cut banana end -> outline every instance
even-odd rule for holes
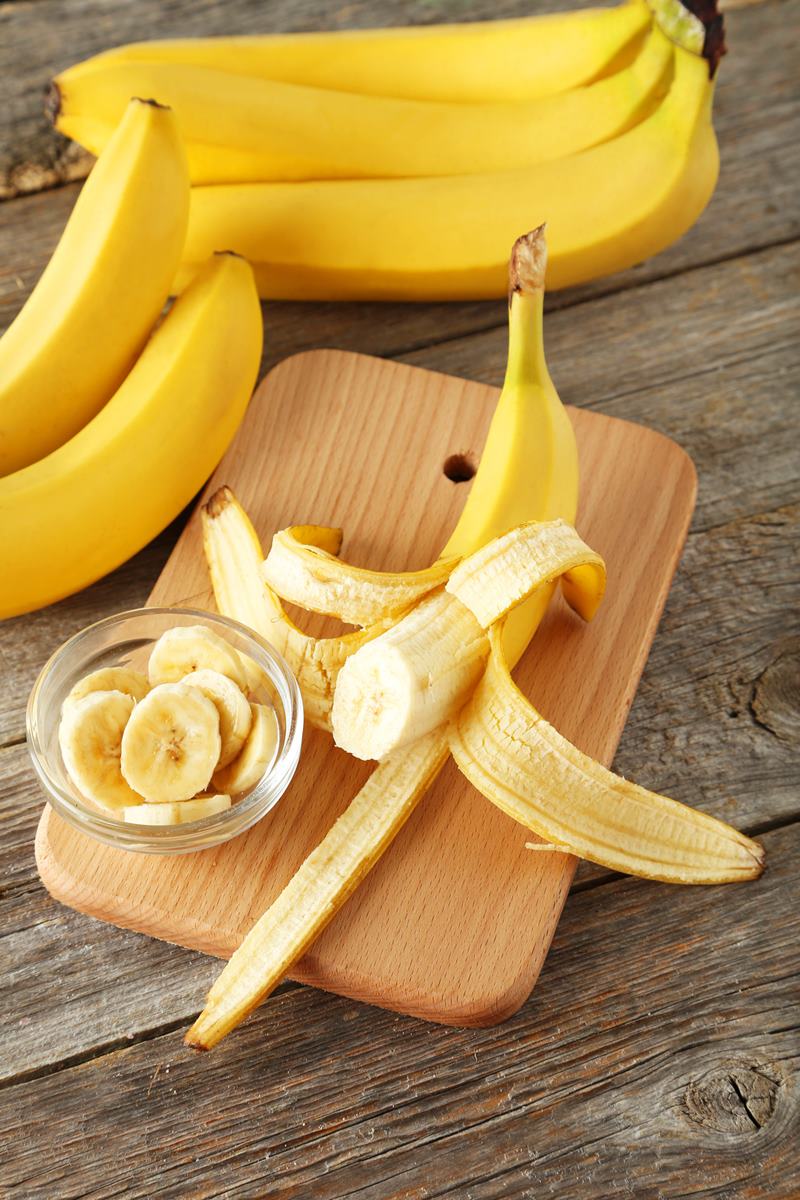
[[[602,602],[606,583],[606,570],[602,558],[582,541],[572,526],[561,519],[548,522],[528,522],[493,540],[459,564],[453,571],[446,585],[446,591],[457,597],[472,613],[483,628],[487,629],[533,592],[561,577],[566,599],[584,620],[591,620]]]
[[[216,770],[213,776],[213,785],[218,791],[235,795],[239,795],[254,788],[272,764],[278,746],[279,732],[276,714],[270,706],[253,703],[251,728],[239,755],[228,765]]]
[[[124,820],[129,823],[154,826],[166,826],[187,823],[200,820],[231,808],[231,796],[222,794],[199,796],[186,801],[171,803],[146,803],[124,808],[123,813]]]
[[[340,532],[313,526],[294,526],[274,534],[271,548],[263,566],[263,576],[267,583],[279,596],[308,610],[334,616],[354,625],[367,626],[388,617],[399,615],[446,580],[457,559],[443,559],[420,571],[399,573],[379,572],[356,567],[341,561],[321,545],[323,535],[329,536]]]
[[[227,676],[208,668],[189,673],[183,678],[182,683],[198,688],[215,706],[218,714],[221,749],[217,767],[227,766],[242,750],[251,728],[253,720],[251,706],[241,689]]]
[[[264,555],[255,529],[230,488],[222,487],[209,499],[202,512],[204,548],[218,610],[256,632],[283,656],[297,679],[303,700],[305,718],[315,727],[330,730],[333,692],[340,668],[350,655],[393,623],[389,619],[369,628],[330,638],[313,638],[297,628],[283,610],[279,599],[262,578]]]
[[[545,840],[576,855],[618,871],[667,882],[705,884],[733,882],[756,878],[763,871],[764,853],[761,846],[722,821],[637,786],[608,771],[572,746],[534,709],[513,683],[503,654],[501,630],[497,626],[490,632],[491,654],[484,678],[450,730],[450,749],[460,770],[487,799]]]
[[[310,854],[282,892],[246,936],[210,990],[204,1010],[184,1038],[186,1045],[201,1050],[210,1049],[241,1022],[273,989],[340,908],[384,852],[415,807],[447,757],[447,738],[438,732],[382,762],[315,850]]]
[[[141,700],[149,691],[150,685],[146,676],[140,672],[127,668],[101,668],[87,675],[77,682],[66,697],[62,706],[62,712],[68,707],[93,692],[112,691],[120,692],[131,697],[135,701]]]
[[[58,731],[59,744],[65,767],[73,783],[85,799],[114,814],[128,806],[141,803],[142,795],[133,790],[121,772],[121,746],[124,732],[134,709],[134,697],[119,691],[93,691],[65,706]]]
[[[339,673],[332,707],[332,727],[335,744],[357,758],[383,760],[387,755],[438,728],[465,702],[481,675],[489,648],[488,639],[473,615],[457,598],[444,591],[424,599],[393,627],[357,651],[345,662]]]
[[[227,641],[203,625],[191,626],[177,626],[166,631],[153,646],[148,665],[148,675],[152,685],[178,682],[188,674],[201,669],[209,669],[227,676],[243,691],[247,686],[247,675],[237,652]]]
[[[122,735],[121,769],[124,779],[148,802],[175,802],[189,800],[207,787],[219,759],[221,748],[218,709],[200,690],[184,683],[156,685],[134,709]]]

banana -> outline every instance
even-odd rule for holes
[[[277,719],[274,711],[269,705],[253,704],[251,728],[242,748],[235,759],[215,771],[212,782],[218,791],[238,795],[251,790],[263,777],[273,762],[278,743],[279,733]]]
[[[85,676],[75,684],[63,702],[62,713],[69,707],[91,693],[101,691],[115,691],[128,695],[135,701],[141,700],[148,693],[150,685],[146,676],[140,672],[127,668],[115,668],[101,668]]]
[[[190,673],[203,669],[207,669],[227,677],[242,691],[247,687],[247,677],[240,657],[235,649],[222,637],[203,625],[189,626],[176,626],[164,632],[154,644],[148,663],[148,675],[151,684],[178,682]]]
[[[380,622],[375,626],[336,637],[316,639],[298,629],[286,614],[277,596],[262,578],[263,551],[255,529],[230,488],[224,487],[218,490],[203,507],[201,514],[205,555],[219,612],[240,622],[257,633],[284,657],[297,679],[303,700],[304,714],[309,723],[319,728],[330,729],[330,713],[335,682],[342,664],[350,654],[389,626],[390,621]]]
[[[218,712],[221,747],[217,767],[225,767],[235,759],[244,745],[252,725],[251,707],[245,695],[229,677],[215,670],[204,668],[185,675],[182,682],[197,688],[214,704]]]
[[[181,257],[189,210],[189,171],[173,114],[155,102],[125,99],[107,139],[107,145],[82,190],[56,250],[29,299],[0,341],[0,476],[15,472],[46,456],[66,442],[90,421],[125,379],[160,313]]]
[[[485,633],[468,609],[447,592],[441,592],[423,600],[393,627],[355,652],[344,663],[337,678],[332,707],[332,728],[335,744],[357,758],[383,761],[389,754],[437,728],[464,702],[474,688],[484,668],[489,647]]]
[[[454,564],[451,560],[442,560],[420,571],[396,573],[373,571],[352,566],[337,558],[342,538],[341,531],[314,526],[294,526],[274,534],[270,551],[263,565],[263,575],[268,585],[283,599],[302,606],[307,610],[336,616],[345,622],[365,626],[400,613],[446,580]],[[333,553],[325,547],[326,541],[335,546]]]
[[[184,1038],[185,1044],[199,1050],[211,1049],[270,993],[369,872],[406,821],[447,758],[447,739],[438,732],[386,760],[375,770],[355,798],[238,947],[208,993],[204,1009]]]
[[[130,95],[154,95],[173,108],[186,145],[192,183],[380,178],[475,174],[528,166],[569,155],[621,135],[643,118],[667,89],[673,62],[672,46],[664,36],[651,34],[631,66],[589,86],[518,103],[466,104],[386,98],[312,88],[177,63],[153,63],[101,58],[70,68],[52,82],[56,127],[95,153],[101,152]]]
[[[150,803],[127,807],[123,809],[124,820],[129,823],[144,825],[169,825],[182,824],[200,820],[231,808],[231,796],[222,794],[198,796],[181,802],[169,803]]]
[[[249,266],[242,259],[225,253],[208,262],[153,335],[127,379],[101,412],[67,443],[37,463],[0,480],[0,544],[3,548],[3,583],[0,589],[0,619],[39,608],[85,587],[129,558],[171,521],[199,490],[228,446],[242,418],[258,373],[263,332],[261,313]],[[120,275],[113,283],[119,291]]]
[[[126,806],[141,803],[143,797],[132,789],[121,773],[120,764],[122,739],[135,705],[133,697],[120,691],[94,691],[66,706],[62,714],[58,732],[59,745],[66,770],[82,797],[107,811],[116,814]]]
[[[252,263],[261,295],[281,299],[380,299],[433,300],[494,298],[504,294],[507,247],[519,229],[547,219],[549,248],[548,287],[562,289],[630,267],[670,245],[694,223],[710,199],[718,174],[718,149],[711,121],[712,82],[709,61],[675,45],[673,79],[667,95],[653,113],[621,136],[570,156],[519,169],[493,173],[432,178],[219,185],[193,189],[184,263],[175,283],[180,288],[188,270],[218,245],[232,246]],[[653,38],[666,37],[658,28]]]
[[[163,63],[192,65],[273,80],[370,95],[457,102],[513,101],[544,96],[583,86],[611,72],[630,54],[648,26],[649,14],[645,4],[635,3],[608,9],[600,8],[498,21],[415,27],[243,37],[156,41],[129,44],[111,50],[90,61],[98,63]]]
[[[756,878],[763,868],[763,848],[723,822],[615,776],[568,743],[527,701],[513,683],[504,657],[500,632],[496,626],[490,633],[491,653],[486,673],[474,694],[455,721],[448,740],[455,762],[472,784],[501,810],[559,848],[616,870],[673,883],[694,884],[724,883]]]
[[[503,536],[495,539],[462,561],[451,574],[445,589],[468,608],[482,628],[486,630],[538,589],[561,579],[566,600],[584,620],[590,621],[597,612],[605,592],[606,572],[604,561],[582,541],[572,527],[561,519],[548,522],[531,522],[518,526]]]
[[[184,683],[163,683],[155,686],[133,710],[123,731],[120,763],[122,774],[127,783],[148,802],[175,802],[192,799],[208,785],[220,756],[221,742],[217,708],[200,690]]]
[[[592,619],[600,603],[605,587],[605,564],[562,520],[550,522],[529,522],[494,540],[464,560],[451,575],[444,591],[422,601],[392,628],[355,652],[340,669],[332,707],[332,726],[335,743],[358,758],[379,760],[450,720],[468,699],[485,667],[490,645],[484,631],[539,588],[549,597],[554,582],[562,576],[571,580],[573,604],[585,619]]]

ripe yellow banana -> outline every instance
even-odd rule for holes
[[[571,156],[512,171],[438,178],[223,185],[193,189],[184,264],[197,262],[219,245],[232,246],[253,264],[261,295],[278,298],[475,299],[503,295],[507,247],[519,229],[547,220],[549,250],[548,287],[561,289],[632,266],[671,244],[693,224],[711,197],[718,173],[718,151],[711,120],[712,83],[708,61],[676,45],[674,74],[669,92],[652,114],[621,136]]]
[[[610,9],[594,9],[490,22],[334,32],[144,42],[117,47],[92,61],[102,62],[151,62],[193,65],[245,75],[348,92],[426,100],[465,102],[521,100],[549,95],[588,84],[615,69],[648,26],[649,14],[644,3],[629,3]]]
[[[95,418],[63,446],[36,463],[0,480],[0,544],[3,548],[0,617],[8,617],[43,606],[88,585],[130,557],[180,512],[204,482],[226,449],[244,414],[259,369],[263,321],[249,266],[242,259],[226,253],[209,261],[154,334],[124,383]]]
[[[153,102],[125,99],[105,149],[80,194],[58,246],[30,298],[0,341],[0,477],[25,467],[62,445],[96,415],[128,373],[163,307],[181,255],[188,220],[189,198],[188,168],[173,114]]]
[[[173,108],[187,148],[192,183],[381,178],[473,174],[522,167],[569,155],[621,135],[651,111],[668,88],[673,61],[672,45],[661,35],[651,34],[631,66],[590,86],[530,101],[472,105],[392,99],[334,92],[181,64],[95,59],[68,69],[53,81],[51,102],[57,128],[95,153],[100,152],[131,94],[153,95]]]
[[[667,882],[702,884],[732,882],[756,878],[763,868],[764,852],[758,844],[725,823],[668,798],[650,792],[606,770],[567,742],[530,704],[514,685],[504,655],[498,626],[490,632],[491,652],[487,669],[472,697],[457,717],[450,735],[449,746],[461,771],[480,792],[510,816],[558,847],[613,869]]]

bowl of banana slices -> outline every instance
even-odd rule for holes
[[[152,853],[180,853],[209,848],[238,835],[262,818],[284,794],[296,770],[302,741],[303,711],[298,684],[284,660],[247,628],[224,617],[195,610],[150,608],[130,611],[101,620],[72,637],[47,661],[33,688],[27,708],[27,740],[33,764],[52,806],[64,819],[99,840],[121,848]]]

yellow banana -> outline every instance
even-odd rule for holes
[[[465,102],[522,100],[543,96],[586,85],[615,69],[648,26],[649,14],[644,3],[627,3],[608,10],[600,8],[506,20],[445,25],[315,33],[144,42],[120,46],[97,57],[98,62],[152,62],[193,65],[245,75],[348,92],[426,100]]]
[[[707,60],[676,46],[674,76],[668,94],[651,115],[620,137],[576,154],[522,169],[479,175],[417,179],[223,185],[193,189],[185,263],[197,262],[219,245],[231,246],[253,262],[260,294],[278,298],[456,299],[496,297],[504,292],[506,248],[519,228],[529,228],[534,220],[548,221],[549,264],[548,287],[560,289],[629,267],[668,246],[693,224],[712,195],[718,172],[718,151],[711,120],[712,81]]]
[[[163,306],[180,259],[188,219],[189,199],[188,168],[172,112],[154,103],[128,99],[119,109],[119,125],[111,128],[107,146],[85,184],[53,256],[25,306],[0,341],[0,476],[19,470],[55,450],[92,419],[129,372]]]
[[[371,97],[277,82],[181,64],[94,60],[70,68],[54,80],[52,94],[56,128],[98,154],[131,94],[154,95],[174,109],[187,148],[192,183],[415,177],[482,173],[526,166],[566,156],[621,135],[654,108],[668,87],[674,52],[666,38],[652,34],[630,67],[589,86],[526,102],[469,105]]]
[[[88,585],[134,554],[177,515],[202,485],[227,447],[242,418],[258,373],[262,340],[262,317],[249,266],[240,258],[226,253],[209,261],[154,334],[126,380],[98,415],[68,442],[38,462],[0,480],[0,544],[3,548],[0,617],[8,617],[43,606]]]

